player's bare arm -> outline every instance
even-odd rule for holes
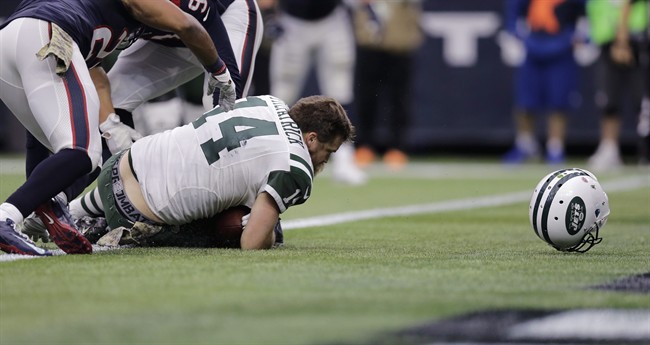
[[[116,153],[131,146],[132,142],[136,141],[142,137],[137,131],[120,122],[119,116],[116,115],[111,96],[110,80],[103,68],[98,66],[90,69],[89,73],[97,91],[100,103],[99,115],[100,131],[108,146],[112,153]]]
[[[114,113],[115,111],[112,101],[111,96],[110,82],[107,75],[105,71],[102,67],[98,66],[90,69],[89,72],[98,94],[100,102],[99,123],[101,123],[105,121],[110,113]]]
[[[151,0],[121,0],[136,19],[144,24],[160,30],[173,32],[178,35],[183,42],[197,57],[203,65],[209,66],[215,63],[218,59],[218,55],[215,47],[208,33],[196,19],[190,15],[184,12],[172,3],[166,0],[153,1]]]
[[[252,208],[250,217],[241,237],[241,249],[267,249],[271,248],[274,242],[274,234],[273,229],[279,218],[279,212],[277,204],[271,196],[267,193],[263,191],[257,198]]]

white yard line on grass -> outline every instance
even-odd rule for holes
[[[646,310],[629,310],[589,309],[587,310],[570,310],[535,319],[514,325],[508,331],[508,337],[512,339],[530,339],[557,341],[569,339],[584,339],[604,341],[639,342],[650,339],[650,313]]]
[[[501,206],[525,201],[529,201],[532,195],[532,190],[505,194],[455,200],[434,203],[385,208],[367,210],[350,212],[285,221],[282,222],[282,228],[285,230],[331,225],[362,220],[398,216],[403,216],[475,209],[489,207]],[[644,176],[636,176],[617,180],[607,183],[603,183],[603,189],[608,192],[623,191],[650,185],[650,177]]]
[[[532,190],[480,197],[423,204],[366,210],[362,211],[340,213],[336,214],[283,221],[282,226],[284,230],[290,230],[331,225],[363,220],[399,216],[404,216],[422,214],[427,214],[501,206],[528,201],[532,194]],[[603,183],[603,189],[608,192],[615,192],[631,190],[637,188],[650,186],[650,176],[634,176]],[[0,262],[5,262],[26,259],[39,258],[34,256],[29,256],[6,254],[0,256]],[[95,252],[118,249],[96,246],[92,246]],[[65,255],[61,250],[54,250],[53,255]]]

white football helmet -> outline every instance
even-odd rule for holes
[[[591,172],[577,168],[558,170],[547,175],[536,186],[529,205],[529,219],[534,230],[538,237],[559,251],[579,252],[585,252],[602,241],[598,234],[600,229],[604,227],[610,213],[608,198],[596,178]]]

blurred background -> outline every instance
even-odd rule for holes
[[[513,116],[514,73],[526,54],[520,42],[506,34],[504,27],[504,9],[506,3],[502,0],[425,0],[418,3],[421,7],[420,28],[424,38],[414,53],[408,100],[411,107],[409,124],[404,129],[406,139],[403,148],[409,155],[449,154],[494,155],[500,156],[512,146],[515,135]],[[567,116],[566,153],[570,156],[586,157],[594,151],[599,142],[601,112],[596,104],[595,75],[594,67],[600,51],[597,47],[587,43],[575,48],[575,56],[580,68],[577,92],[571,96],[573,111]],[[24,130],[2,103],[0,107],[0,153],[24,152]],[[637,154],[639,139],[637,132],[638,115],[631,107],[623,109],[620,142],[622,152],[628,158]],[[378,125],[371,134],[379,143],[393,129],[388,121],[378,121]],[[18,0],[1,0],[0,5],[0,22],[17,6]],[[304,88],[305,95],[321,92],[313,71]],[[545,116],[539,116],[535,132],[542,143],[546,134]],[[265,73],[264,59],[258,58],[257,73]],[[380,120],[385,117],[386,107],[379,106],[376,115]],[[353,122],[357,121],[354,101],[350,111]]]

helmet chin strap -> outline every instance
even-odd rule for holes
[[[602,238],[598,236],[599,231],[600,227],[597,222],[592,226],[591,230],[586,233],[581,242],[574,246],[563,250],[559,249],[559,250],[569,252],[577,252],[582,253],[586,252],[596,245],[602,242]]]

